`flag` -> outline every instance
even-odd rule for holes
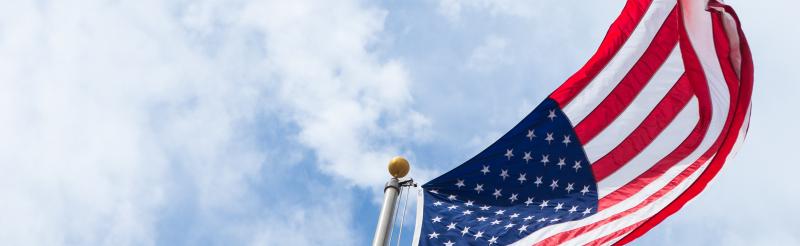
[[[678,210],[705,188],[745,137],[749,121],[753,75],[752,58],[737,16],[731,7],[714,0],[629,0],[590,60],[519,123],[497,141],[468,161],[423,185],[419,195],[414,245],[595,245],[624,244],[637,238]]]

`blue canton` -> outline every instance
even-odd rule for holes
[[[589,162],[576,136],[572,126],[555,101],[547,99],[510,131],[482,152],[458,167],[423,185],[424,206],[419,245],[505,245],[510,244],[546,226],[581,219],[596,212],[598,200],[596,184]]]

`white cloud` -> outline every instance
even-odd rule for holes
[[[354,1],[205,1],[190,3],[167,3],[160,1],[113,2],[88,0],[75,2],[8,2],[0,11],[0,121],[0,185],[0,243],[14,245],[93,244],[140,245],[155,244],[168,233],[157,228],[168,208],[179,210],[188,205],[199,229],[208,228],[234,241],[316,243],[325,238],[352,239],[350,199],[317,200],[304,206],[260,201],[258,192],[277,192],[281,189],[254,190],[254,184],[274,174],[268,172],[280,166],[295,165],[291,159],[316,161],[319,169],[338,180],[334,183],[379,189],[386,176],[385,164],[392,155],[407,152],[401,141],[424,138],[428,119],[410,108],[409,80],[403,64],[374,55],[370,47],[382,30],[385,11]],[[259,130],[286,127],[289,143],[265,147],[257,136]],[[283,210],[296,209],[281,215],[265,214],[247,220],[221,219],[221,215],[242,216],[269,209]],[[310,149],[314,157],[297,157],[297,153],[267,153],[261,149],[293,151],[286,145]],[[333,210],[340,211],[312,226],[306,222]],[[316,232],[299,242],[300,232]],[[331,225],[343,225],[338,230],[324,230]],[[260,125],[264,117],[277,120],[265,122],[272,125]]]
[[[487,11],[493,15],[508,15],[520,17],[528,17],[537,14],[536,7],[543,4],[536,1],[514,0],[440,0],[438,11],[452,21],[457,21],[462,18],[462,11],[477,9],[477,11]]]
[[[467,70],[469,69],[480,72],[486,72],[494,70],[497,67],[507,64],[512,59],[508,58],[512,55],[506,51],[509,42],[506,39],[491,35],[486,37],[486,38],[482,44],[473,50],[466,63]]]
[[[404,152],[395,142],[423,136],[429,121],[423,116],[408,108],[412,99],[408,90],[409,82],[406,70],[402,64],[396,61],[382,62],[366,49],[382,29],[386,11],[361,6],[357,1],[335,2],[324,1],[296,2],[260,2],[246,7],[241,22],[250,27],[267,32],[264,44],[268,56],[265,66],[282,82],[275,87],[279,106],[288,108],[286,115],[300,126],[299,141],[314,149],[324,171],[338,177],[342,177],[353,184],[372,188],[386,180],[385,165],[392,156]]]

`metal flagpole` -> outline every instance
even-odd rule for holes
[[[387,243],[389,238],[389,234],[392,230],[392,226],[393,218],[396,207],[396,202],[402,186],[415,186],[412,179],[401,181],[399,179],[407,175],[410,169],[408,161],[402,157],[397,156],[393,158],[389,163],[388,169],[392,177],[386,184],[384,190],[384,199],[372,244],[374,246],[385,246]]]

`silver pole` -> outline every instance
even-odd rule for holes
[[[389,235],[391,231],[393,218],[396,207],[396,202],[400,189],[400,184],[398,178],[393,178],[387,182],[384,189],[384,199],[372,245],[375,246],[384,246],[388,243]]]

